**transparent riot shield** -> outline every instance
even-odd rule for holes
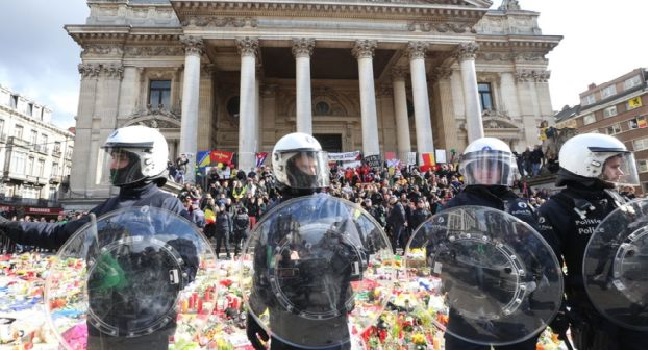
[[[648,201],[644,199],[628,203],[614,210],[600,223],[591,238],[586,249],[583,262],[583,275],[586,291],[596,308],[609,320],[625,328],[648,332]]]
[[[423,315],[428,314],[437,327],[454,336],[473,343],[488,345],[505,345],[520,342],[540,333],[557,313],[563,291],[563,281],[557,258],[542,236],[526,223],[502,211],[493,208],[474,206],[462,206],[445,210],[426,221],[412,234],[405,253],[405,263],[408,280],[422,282],[425,287],[434,286],[418,296],[419,301],[411,304],[420,310],[415,314]]]
[[[207,281],[216,280],[214,268],[208,271],[204,268],[215,266],[215,257],[207,240],[194,224],[164,209],[146,206],[121,209],[109,213],[97,219],[92,215],[92,221],[80,228],[59,251],[52,262],[49,275],[46,281],[46,307],[49,321],[62,346],[69,349],[166,349],[179,324],[178,313],[197,313],[196,309],[181,307],[184,297],[197,294]]]
[[[393,258],[392,248],[381,226],[372,218],[370,214],[354,203],[326,195],[313,195],[284,202],[268,212],[253,230],[242,254],[242,288],[250,314],[272,337],[272,342],[278,342],[297,347],[318,349],[350,345],[351,334],[365,331],[376,322],[392,291],[396,271],[389,261]]]

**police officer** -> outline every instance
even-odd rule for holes
[[[527,201],[518,197],[510,188],[518,174],[515,156],[504,142],[495,138],[480,138],[469,144],[461,158],[459,172],[463,175],[466,186],[464,191],[459,193],[447,203],[444,209],[466,205],[482,206],[494,208],[504,211],[538,229],[538,225],[534,215]],[[446,349],[490,349],[491,345],[481,345],[461,339],[449,333],[445,333]],[[494,347],[498,348],[535,350],[538,334],[518,343]],[[463,318],[451,309],[449,317],[449,323],[458,322]]]
[[[242,244],[247,240],[250,226],[250,218],[248,215],[248,210],[244,205],[237,209],[237,213],[233,219],[233,234],[234,256],[238,256],[240,252]]]
[[[283,136],[276,144],[272,153],[272,163],[276,187],[281,197],[281,201],[312,195],[323,191],[329,184],[329,173],[327,156],[316,139],[307,133],[295,132]],[[316,329],[321,336],[317,338],[325,340],[332,335],[337,340],[350,340],[347,318],[346,314],[322,321],[307,320],[291,313],[271,310],[271,319],[270,326],[271,330],[279,329],[284,334],[295,334],[294,340],[301,340],[304,335],[304,330],[311,334]],[[248,315],[247,334],[248,338],[256,349],[264,349],[269,338],[267,333],[256,321],[253,316]],[[257,296],[254,292],[266,292],[272,288],[257,287],[250,298],[250,307],[257,313],[261,313],[272,297]],[[300,347],[283,341],[274,336],[270,342],[270,349],[299,349]],[[262,274],[265,250],[261,252],[255,252],[255,275]],[[329,349],[347,349],[351,347],[350,342],[342,345],[335,344]],[[254,284],[263,284],[257,276]],[[327,347],[317,347],[322,350]],[[309,274],[301,271],[300,274]]]
[[[120,188],[119,195],[108,199],[89,211],[99,217],[111,211],[132,206],[148,206],[162,208],[181,216],[185,210],[179,199],[175,196],[162,191],[158,188],[167,181],[168,144],[163,135],[154,129],[138,125],[118,128],[109,135],[103,147],[109,157],[109,174],[111,184]],[[35,222],[8,222],[0,223],[0,230],[16,243],[51,249],[58,249],[80,228],[90,221],[90,216],[85,216],[73,221],[53,223]],[[134,338],[116,337],[104,334],[91,324],[88,325],[88,348],[109,349],[129,348],[134,349],[168,349],[169,336],[175,333],[175,321],[166,326],[150,334]],[[195,258],[187,260],[196,265],[192,270],[198,269]]]
[[[556,256],[564,258],[567,269],[565,282],[566,304],[567,309],[560,313],[551,325],[555,332],[565,337],[567,328],[571,326],[571,335],[576,349],[648,349],[648,342],[645,333],[618,326],[608,321],[595,307],[586,293],[582,274],[584,253],[588,243],[599,223],[612,211],[627,201],[616,191],[619,184],[639,184],[634,157],[622,142],[612,136],[596,133],[583,133],[575,136],[567,141],[559,151],[559,167],[554,184],[567,187],[559,193],[554,195],[538,209],[539,219],[543,226],[554,231],[559,244]]]

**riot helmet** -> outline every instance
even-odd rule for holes
[[[600,180],[609,185],[613,186],[622,184],[633,185],[639,184],[639,178],[636,167],[634,156],[623,143],[613,136],[597,133],[583,133],[570,138],[559,150],[559,163],[560,167],[559,176],[565,178],[565,171],[569,172],[569,176],[573,176]]]
[[[323,151],[319,142],[311,135],[300,132],[295,132],[283,136],[276,144],[273,150],[272,157],[273,172],[275,176],[278,189],[283,195],[309,195],[317,192],[329,185],[329,181],[328,160],[327,153]]]
[[[167,178],[168,145],[166,139],[158,130],[140,125],[134,125],[117,129],[110,134],[102,147],[106,152],[108,157],[110,184],[117,186],[128,186],[144,181],[154,181],[159,185],[163,185]]]
[[[465,150],[461,158],[459,166],[459,171],[464,177],[466,185],[499,185],[508,186],[512,185],[518,174],[517,165],[515,158],[507,144],[500,140],[495,138],[481,138],[472,142]]]

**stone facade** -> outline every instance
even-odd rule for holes
[[[366,156],[391,151],[403,154],[410,151],[461,150],[471,141],[484,135],[502,138],[517,151],[538,143],[539,124],[552,118],[546,55],[563,39],[561,35],[543,35],[537,23],[539,13],[520,9],[516,1],[505,1],[500,9],[489,9],[492,3],[486,0],[409,0],[263,1],[253,2],[209,0],[87,0],[91,12],[85,24],[65,26],[69,33],[82,49],[81,83],[74,163],[89,165],[73,169],[71,183],[74,193],[108,196],[112,190],[94,184],[106,167],[99,162],[100,145],[113,128],[140,123],[158,127],[170,141],[172,155],[216,148],[239,153],[239,166],[247,170],[254,166],[254,152],[269,151],[281,135],[298,130],[319,135],[332,151],[361,150]],[[151,81],[171,81],[167,105],[150,105]],[[482,109],[480,83],[489,87],[490,108]]]

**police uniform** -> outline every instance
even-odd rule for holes
[[[544,231],[553,230],[558,244],[557,258],[563,256],[567,267],[565,286],[567,305],[571,308],[567,313],[571,324],[572,338],[577,349],[648,349],[648,340],[644,332],[627,329],[613,324],[597,311],[585,291],[583,276],[583,258],[587,245],[595,230],[607,215],[627,200],[603,182],[595,179],[587,180],[573,176],[560,172],[556,185],[567,185],[567,188],[552,197],[538,209],[539,221]]]
[[[79,219],[65,223],[19,222],[10,222],[0,223],[0,229],[12,240],[21,244],[53,249],[57,249],[64,245],[73,234],[84,225],[90,222],[90,216],[86,216]],[[178,198],[170,194],[161,191],[154,182],[128,187],[121,187],[119,196],[109,199],[95,207],[90,212],[95,214],[97,218],[112,211],[133,206],[148,206],[162,208],[179,215],[185,210]],[[150,334],[133,338],[122,336],[105,335],[92,324],[88,324],[88,349],[168,349],[169,337],[175,333],[176,322],[174,317],[173,321],[166,326]],[[197,257],[188,258],[183,256],[188,265],[195,265],[187,268],[193,272],[190,276],[194,276],[198,266]]]
[[[445,209],[455,207],[468,205],[489,207],[501,210],[525,222],[535,229],[539,229],[534,213],[526,200],[520,198],[507,187],[500,185],[494,185],[490,186],[482,185],[467,185],[465,190],[459,193],[446,204]],[[490,345],[475,344],[459,338],[449,333],[445,333],[446,349],[491,349]],[[500,346],[496,346],[495,349],[535,349],[538,335],[535,335],[527,339],[517,343]],[[451,308],[449,318],[449,323],[453,323],[458,326],[464,322],[463,317],[459,315]],[[455,327],[454,330],[461,329],[461,327]]]

